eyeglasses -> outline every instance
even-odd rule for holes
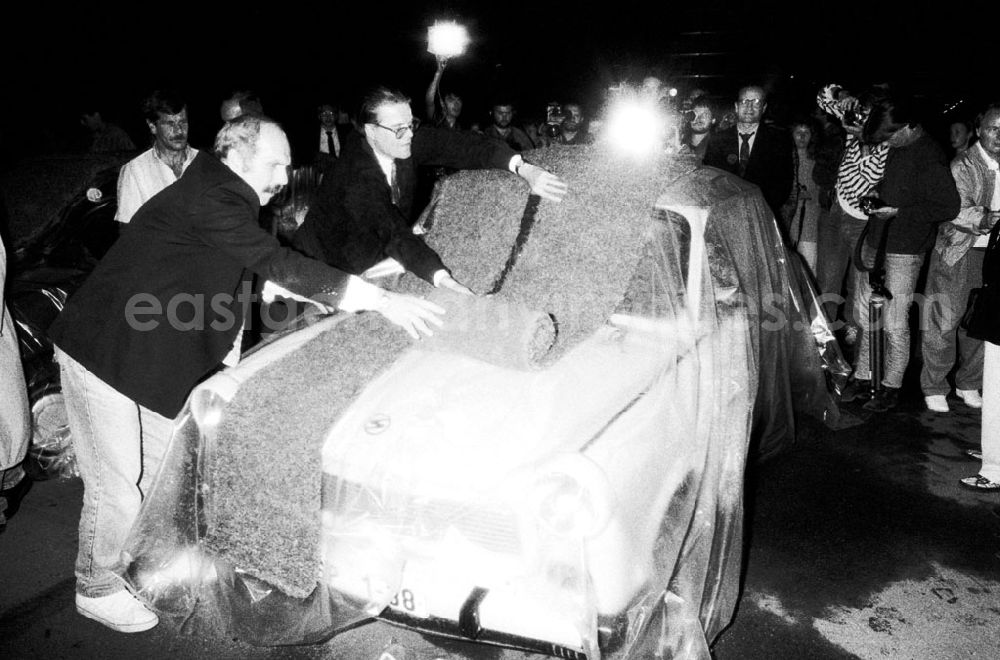
[[[410,123],[400,127],[391,127],[380,124],[376,122],[372,122],[374,125],[394,133],[396,139],[402,139],[408,130],[415,132],[418,128],[420,124],[420,119],[414,118]]]
[[[762,105],[763,101],[760,99],[743,99],[738,101],[738,105],[743,106],[758,107]]]

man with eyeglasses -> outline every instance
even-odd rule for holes
[[[735,126],[715,133],[711,138],[705,153],[704,164],[731,172],[760,187],[764,198],[776,217],[780,217],[780,210],[790,193],[794,176],[793,167],[793,145],[787,132],[762,122],[762,118],[767,107],[766,94],[761,86],[748,86],[740,89],[735,106],[737,121]]]
[[[410,99],[398,91],[378,86],[364,96],[359,115],[362,132],[348,138],[331,176],[325,176],[315,201],[293,239],[293,246],[306,254],[352,274],[360,274],[387,258],[392,258],[408,271],[434,285],[466,293],[472,292],[454,279],[439,257],[413,230],[413,209],[417,167],[426,165],[465,169],[509,169],[527,182],[534,194],[551,201],[560,201],[566,192],[566,185],[561,179],[539,167],[525,162],[519,154],[505,144],[471,132],[458,132],[432,127],[419,128],[410,108]]]

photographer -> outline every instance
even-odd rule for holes
[[[588,144],[592,142],[592,137],[586,129],[585,118],[581,105],[575,102],[570,102],[561,106],[557,103],[551,103],[548,107],[545,138],[551,144],[573,145]]]
[[[867,95],[863,100],[847,93],[840,85],[831,84],[822,88],[816,97],[819,109],[840,121],[845,131],[844,153],[837,171],[834,200],[830,211],[818,227],[816,277],[824,312],[831,323],[837,321],[839,305],[845,301],[842,295],[846,288],[845,316],[849,316],[853,294],[853,271],[851,261],[857,241],[868,222],[868,217],[858,205],[859,200],[870,192],[883,178],[888,147],[885,143],[867,144],[861,139],[863,126],[875,95]],[[852,345],[856,339],[857,327],[854,319],[847,319],[845,342]]]
[[[715,113],[710,102],[705,97],[700,97],[693,101],[689,110],[684,113],[685,121],[684,131],[682,137],[682,143],[685,148],[695,155],[699,162],[703,161],[705,156],[712,130],[716,123]]]

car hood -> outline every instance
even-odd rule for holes
[[[581,452],[630,403],[643,394],[679,351],[691,346],[694,332],[679,330],[684,321],[662,322],[655,342],[648,331],[606,325],[545,370],[521,370],[499,367],[462,355],[411,349],[368,386],[329,431],[323,447],[323,471],[339,478],[365,484],[389,483],[425,494],[448,491],[490,493],[517,473],[528,475],[558,454]]]

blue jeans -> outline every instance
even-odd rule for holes
[[[107,384],[57,348],[56,358],[60,366],[62,385],[74,450],[84,487],[84,496],[79,528],[79,543],[76,564],[77,592],[88,597],[107,596],[123,589],[125,585],[120,578],[126,567],[121,555],[129,531],[138,513],[144,494],[148,492],[173,430],[173,421],[142,407]]]
[[[924,258],[922,254],[889,254],[885,257],[885,285],[893,296],[884,306],[882,323],[885,339],[885,359],[882,384],[887,387],[900,388],[908,364],[910,348],[909,309],[914,297],[916,283]],[[869,363],[870,341],[869,304],[872,292],[868,273],[855,271],[855,287],[854,316],[858,321],[862,331],[855,363],[855,379],[868,380],[872,377]],[[871,263],[875,252],[865,245],[863,256],[866,263]]]
[[[951,388],[946,378],[958,359],[958,368],[955,374],[955,387],[964,390],[979,390],[983,385],[983,342],[969,337],[959,324],[966,308],[970,290],[982,285],[982,267],[985,250],[973,248],[951,267],[943,263],[937,251],[932,252],[925,289],[926,302],[923,311],[921,349],[923,360],[920,382],[924,395],[947,395]]]

